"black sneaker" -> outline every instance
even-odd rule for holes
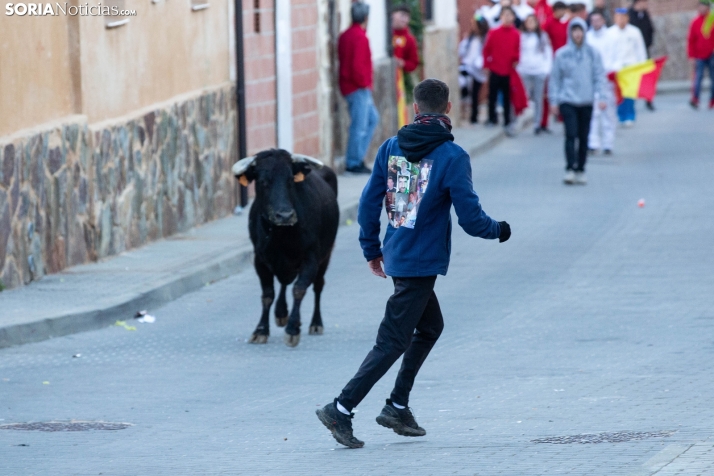
[[[607,156],[611,156],[613,153],[611,149],[605,149],[603,152],[604,155]]]
[[[332,434],[337,442],[350,448],[363,448],[364,442],[357,439],[353,435],[351,420],[355,414],[346,415],[339,411],[336,407],[335,401],[316,411],[316,414],[319,419]]]
[[[402,436],[417,437],[426,435],[426,431],[417,424],[409,407],[402,409],[398,409],[392,405],[392,401],[387,398],[386,404],[383,408],[381,413],[376,419],[377,423],[384,427],[392,429],[396,433]]]
[[[345,171],[356,174],[371,174],[372,171],[367,167],[363,164],[358,165],[360,166],[352,167],[347,167]]]

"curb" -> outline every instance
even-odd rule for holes
[[[118,319],[125,319],[135,313],[137,309],[154,308],[163,305],[191,292],[195,291],[209,283],[237,274],[252,264],[253,251],[251,247],[243,247],[238,250],[225,253],[208,262],[194,266],[175,278],[157,283],[152,289],[107,307],[53,317],[34,322],[15,325],[0,328],[0,348],[40,341],[85,331],[98,329],[112,325]]]
[[[180,274],[163,282],[158,282],[153,288],[124,300],[105,307],[48,318],[39,321],[14,325],[0,328],[0,348],[37,342],[53,338],[91,330],[95,330],[110,326],[118,319],[125,319],[135,313],[137,309],[149,309],[159,307],[201,288],[210,283],[232,276],[252,267],[253,263],[253,252],[252,245],[246,245],[237,250],[224,253],[208,262],[201,263],[188,268]],[[350,225],[356,222],[359,202],[357,201],[340,208],[340,226]],[[492,148],[505,138],[505,133],[501,133],[468,150],[472,157]],[[524,122],[521,128],[528,123]]]
[[[189,293],[199,290],[207,284],[230,277],[253,267],[253,249],[251,244],[234,251],[223,253],[210,261],[195,265],[171,280],[157,283],[152,289],[107,307],[94,309],[87,311],[61,315],[29,323],[0,327],[0,349],[12,346],[32,343],[81,332],[99,329],[110,326],[118,319],[124,320],[135,313],[137,309],[148,309],[160,307]],[[356,221],[358,206],[358,202],[354,202],[340,209],[340,226],[349,225]]]

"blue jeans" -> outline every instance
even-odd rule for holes
[[[625,98],[621,104],[617,108],[617,112],[620,123],[627,121],[634,121],[636,117],[635,108],[635,103],[634,99],[629,98]]]
[[[693,87],[693,98],[698,101],[700,96],[701,88],[701,84],[704,76],[704,72],[708,69],[711,86],[710,101],[714,100],[714,53],[707,59],[695,59],[695,77]]]
[[[347,145],[346,158],[346,164],[347,168],[358,167],[363,164],[364,157],[371,142],[373,134],[379,120],[379,115],[373,101],[372,93],[370,89],[360,89],[344,97],[348,104],[351,121]]]

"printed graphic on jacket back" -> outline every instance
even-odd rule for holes
[[[413,229],[415,225],[420,203],[427,189],[433,161],[424,159],[418,164],[410,163],[405,157],[397,156],[390,156],[388,163],[387,194],[385,200],[385,206],[390,224],[395,228],[404,227]]]

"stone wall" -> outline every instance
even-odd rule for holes
[[[398,130],[398,122],[396,104],[396,66],[394,62],[391,58],[386,58],[376,63],[374,69],[374,102],[380,116],[380,122],[374,133],[373,139],[367,154],[366,162],[372,163],[380,146],[388,139],[396,134]]]
[[[460,91],[458,81],[458,33],[457,28],[450,29],[427,27],[424,33],[423,42],[423,72],[424,78],[431,78],[438,79],[446,83],[450,89],[450,99],[455,110],[451,117],[453,126],[458,128],[460,119],[459,109],[460,99]]]
[[[656,32],[651,53],[652,57],[669,56],[661,76],[661,80],[686,80],[691,78],[691,69],[687,55],[687,39],[689,24],[696,14],[695,10],[654,16],[653,20]]]
[[[0,140],[0,279],[5,288],[16,287],[71,266],[104,258],[229,214],[234,204],[234,181],[229,169],[236,160],[234,90],[232,86],[226,85],[199,95],[189,96],[135,116],[99,125],[88,125],[85,116],[73,116],[51,127]]]

